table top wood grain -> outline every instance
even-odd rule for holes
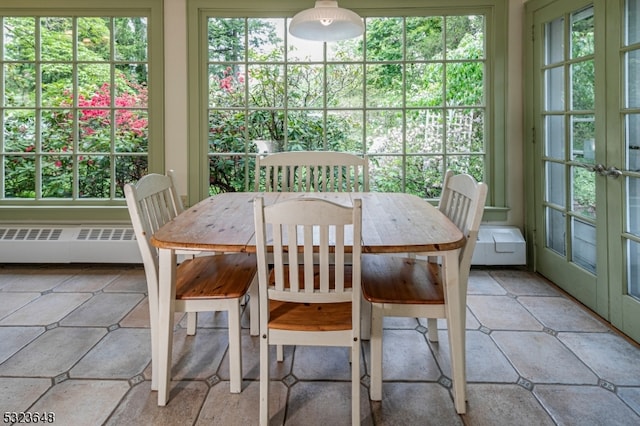
[[[345,205],[351,205],[354,198],[362,199],[363,212],[362,249],[364,253],[438,252],[458,249],[464,245],[465,238],[458,228],[434,206],[414,195],[399,193],[382,193],[378,192],[352,193],[312,193],[236,192],[216,195],[208,198],[191,207],[156,232],[152,238],[152,244],[158,248],[179,250],[184,249],[207,251],[242,252],[255,252],[255,244],[253,214],[253,200],[257,197],[263,197],[266,205],[287,199],[308,197],[321,198]]]

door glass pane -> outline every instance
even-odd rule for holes
[[[626,133],[627,167],[628,170],[636,172],[640,172],[640,114],[631,114],[626,116]]]
[[[640,244],[634,241],[628,241],[627,250],[627,284],[628,294],[640,300]]]
[[[546,80],[546,111],[562,111],[565,109],[564,104],[564,67],[556,67],[546,70],[545,74]]]
[[[596,174],[582,167],[572,167],[572,210],[577,213],[587,217],[594,218],[596,217],[596,197],[595,184]]]
[[[546,24],[546,32],[545,36],[546,46],[546,65],[558,62],[564,60],[564,18],[561,17],[551,22]]]
[[[564,166],[563,164],[547,162],[546,165],[546,183],[547,181],[546,201],[561,207],[565,207],[565,183]]]
[[[640,107],[640,50],[636,50],[625,53],[626,83],[626,108],[635,108]]]
[[[595,117],[592,115],[577,115],[572,117],[572,160],[591,164],[595,163]]]
[[[573,262],[579,265],[590,272],[595,273],[596,271],[596,231],[595,226],[575,218],[572,219],[572,244]]]
[[[636,49],[625,53],[624,61],[625,65],[625,107],[630,108],[640,108],[640,50]],[[640,114],[627,114],[625,118],[625,142],[626,166],[629,171],[640,172]],[[626,218],[625,231],[633,235],[640,236],[640,178],[626,177]],[[630,296],[640,299],[640,245],[637,241],[627,240],[627,251],[626,255],[627,271],[627,291]],[[640,0],[626,0],[626,35],[625,40],[627,46],[640,42]]]
[[[630,177],[628,178],[627,195],[627,232],[635,235],[640,236],[640,179]]]
[[[626,45],[634,44],[640,41],[640,0],[627,0],[626,3],[627,8],[626,13]]]
[[[564,160],[565,156],[565,124],[563,115],[546,116],[546,141],[545,145],[546,149],[545,155],[549,157]]]
[[[547,237],[546,240],[547,247],[563,256],[566,254],[564,238],[565,240],[565,224],[563,212],[547,207],[546,212],[547,227],[546,232]]]
[[[627,170],[635,172],[640,172],[640,114],[630,114],[626,116],[626,154]],[[627,210],[626,214],[627,220],[626,231],[640,236],[640,179],[631,177],[627,177],[627,184],[626,191]]]
[[[572,25],[571,40],[571,51],[572,59],[594,54],[594,20],[593,5],[578,12],[574,12],[571,16]]]
[[[595,82],[594,61],[590,60],[574,64],[571,67],[571,92],[572,110],[593,110],[595,107]]]

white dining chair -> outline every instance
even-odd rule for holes
[[[348,347],[351,364],[352,396],[352,425],[360,424],[360,270],[362,203],[360,199],[355,199],[352,206],[342,206],[326,200],[311,198],[288,200],[265,206],[263,198],[259,196],[254,202],[260,302],[260,424],[266,426],[269,421],[269,346],[296,345]]]
[[[177,191],[177,180],[175,171],[171,169],[167,171],[167,175],[171,180],[170,194],[171,196],[171,206],[167,206],[172,208],[168,210],[175,213],[175,215],[181,214],[184,210],[184,205]],[[197,326],[197,312],[187,312],[187,335],[195,335]],[[198,255],[202,254],[202,252],[198,250],[178,250],[176,253],[180,262],[186,259],[190,259]]]
[[[175,292],[171,315],[177,312],[227,311],[228,315],[230,373],[230,392],[237,393],[241,391],[242,379],[242,363],[240,339],[240,303],[249,291],[254,295],[253,299],[257,301],[257,265],[255,255],[243,253],[208,256],[192,256],[177,265]],[[181,205],[170,176],[158,174],[149,174],[140,179],[136,184],[125,184],[124,191],[130,216],[143,261],[147,284],[150,316],[150,326],[152,346],[152,390],[158,390],[158,379],[154,364],[161,350],[171,353],[171,348],[159,348],[158,325],[159,268],[158,249],[151,244],[151,238],[157,230],[181,213]],[[187,331],[195,335],[196,328],[194,322],[192,330]],[[164,405],[166,401],[159,401],[159,405]]]
[[[290,151],[261,155],[256,158],[255,169],[254,191],[279,192],[369,192],[369,163],[368,156],[359,156],[351,153],[332,151]],[[370,318],[370,307],[368,303],[363,303],[362,307],[366,318]],[[368,339],[370,326],[362,329],[362,339]],[[278,346],[278,358],[282,358],[283,348]],[[368,325],[370,321],[364,320],[364,324]]]
[[[361,157],[357,155],[343,152],[327,151],[291,151],[274,153],[256,157],[254,191],[289,192],[369,192],[368,156]]]
[[[250,315],[250,333],[253,337],[258,335],[258,308],[257,293],[252,302],[248,293],[241,303],[243,306],[249,298],[250,307],[249,311]],[[174,199],[175,209],[179,214],[185,210],[182,201],[177,192],[177,180],[175,171],[171,169],[167,171],[167,175],[171,180],[172,201]],[[175,251],[179,262],[198,256],[207,256],[224,254],[224,252],[213,252],[209,251],[180,249]],[[187,312],[187,335],[195,335],[197,324],[197,312]]]
[[[459,255],[458,272],[458,283],[457,300],[447,300],[444,265],[434,256],[424,252],[426,258],[368,255],[362,255],[362,290],[363,298],[371,303],[371,373],[370,396],[372,400],[378,401],[382,399],[382,366],[383,320],[384,316],[428,318],[428,336],[431,341],[437,341],[437,318],[450,319],[450,315],[458,315],[458,324],[465,324],[467,285],[472,255],[475,247],[487,192],[487,184],[477,183],[471,176],[464,174],[455,175],[451,170],[446,172],[444,182],[443,191],[438,208],[460,229],[466,238],[466,242]],[[453,383],[456,408],[459,413],[465,413],[465,401],[466,387],[464,330],[461,337],[461,353],[455,353],[451,350]],[[453,363],[453,357],[458,357],[459,363]],[[450,342],[452,337],[452,331],[448,330]],[[461,363],[463,368],[453,369]]]

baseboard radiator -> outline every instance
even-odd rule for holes
[[[68,226],[39,226],[35,225],[25,226],[0,226],[0,263],[142,263],[140,254],[133,230],[130,226],[98,226],[94,225],[86,226],[82,225]]]
[[[131,227],[119,226],[4,226],[0,226],[0,263],[142,263],[134,232]],[[472,265],[522,265],[526,264],[525,241],[517,228],[505,226],[482,226],[472,260]]]

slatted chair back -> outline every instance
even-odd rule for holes
[[[359,260],[361,221],[353,215],[361,212],[361,199],[354,200],[354,207],[347,207],[325,200],[305,198],[285,201],[264,208],[264,222],[268,225],[271,244],[270,251],[273,256],[273,277],[268,288],[270,299],[297,302],[350,302],[354,290],[349,283],[358,279],[350,274],[354,268],[350,259]],[[263,235],[266,230],[258,223],[257,236]],[[258,238],[258,252],[261,253],[263,239]],[[359,242],[352,246],[354,235]]]
[[[140,179],[135,185],[125,185],[125,196],[132,223],[147,275],[147,282],[158,282],[158,251],[151,243],[151,238],[155,232],[183,211],[182,204],[173,185],[172,177],[159,174],[149,174]],[[157,289],[150,288],[149,299],[157,299]]]
[[[368,156],[361,157],[350,153],[322,151],[294,151],[276,153],[256,158],[254,191],[281,192],[364,192],[369,191],[368,165]]]
[[[473,254],[476,244],[488,188],[486,184],[477,182],[473,177],[467,174],[455,174],[450,169],[445,175],[442,195],[438,207],[463,233],[467,239],[465,246],[461,249],[459,266],[461,281],[465,286],[465,291]]]

